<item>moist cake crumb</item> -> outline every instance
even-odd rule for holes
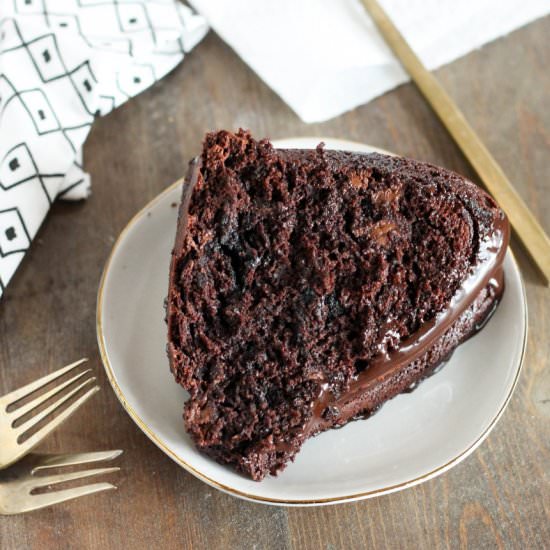
[[[246,130],[235,133],[220,131],[207,134],[201,156],[191,163],[180,208],[176,241],[172,257],[167,308],[169,359],[174,378],[191,394],[184,408],[185,426],[198,448],[221,463],[229,464],[256,480],[278,472],[295,456],[305,439],[321,431],[373,413],[386,400],[412,387],[431,372],[489,315],[503,290],[500,266],[508,237],[507,221],[491,197],[456,173],[424,163],[398,157],[326,150],[322,144],[314,150],[277,150],[266,140],[256,141]],[[485,279],[459,303],[461,308],[418,357],[391,369],[392,362],[417,333],[444,317],[466,280],[473,280],[476,266],[493,260],[494,266],[483,271]]]

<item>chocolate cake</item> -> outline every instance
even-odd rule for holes
[[[169,360],[175,379],[191,394],[183,409],[186,428],[199,449],[219,462],[229,464],[255,480],[277,473],[295,456],[306,439],[323,431],[372,414],[388,399],[411,388],[441,365],[457,346],[481,327],[494,310],[504,289],[502,266],[510,232],[503,212],[487,194],[457,174],[435,166],[399,157],[325,150],[322,144],[315,150],[276,150],[267,140],[255,141],[247,131],[232,132],[222,131],[207,134],[201,156],[191,162],[183,194],[171,266],[167,308]]]

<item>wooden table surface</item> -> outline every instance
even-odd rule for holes
[[[215,128],[250,128],[254,135],[275,138],[303,135],[339,137],[369,143],[404,155],[436,163],[475,178],[469,166],[415,88],[407,84],[362,107],[323,124],[303,124],[275,94],[263,84],[219,38],[211,33],[172,74],[148,91],[96,123],[85,146],[85,166],[94,179],[91,199],[74,204],[57,202],[0,303],[0,395],[79,357],[88,356],[103,389],[40,448],[53,453],[122,448],[121,473],[111,477],[120,489],[23,516],[0,518],[0,548],[256,548],[261,549],[312,548],[550,548],[550,291],[543,286],[523,253],[514,245],[522,270],[529,302],[529,344],[521,379],[507,410],[490,436],[470,457],[444,475],[411,489],[367,501],[317,508],[282,508],[244,502],[211,488],[176,465],[147,439],[119,404],[106,379],[97,350],[95,328],[96,293],[101,272],[116,236],[134,213],[169,184],[181,176],[190,157],[197,152],[204,132]],[[550,18],[542,19],[436,72],[545,228],[550,232],[550,111],[548,102],[550,86]]]

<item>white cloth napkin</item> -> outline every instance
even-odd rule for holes
[[[205,19],[174,0],[0,0],[0,295],[23,257],[55,198],[80,199],[89,195],[90,177],[83,171],[81,149],[95,116],[104,115],[150,86],[176,66],[208,31]]]
[[[190,0],[191,4],[205,17],[213,28],[260,77],[306,122],[323,121],[364,103],[406,81],[408,77],[381,38],[359,0]],[[549,12],[550,0],[378,0],[428,69],[434,69],[457,58],[478,47]]]

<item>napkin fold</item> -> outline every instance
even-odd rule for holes
[[[82,169],[82,147],[95,117],[104,115],[153,84],[176,66],[209,30],[205,19],[175,0],[0,0],[0,296],[18,266],[55,198],[82,199],[89,195],[91,177]]]
[[[359,0],[189,0],[197,11],[205,16],[211,26],[236,52],[306,123],[324,121],[360,105],[406,81],[408,77],[385,43]],[[378,0],[428,69],[435,69],[500,36],[550,12],[550,1],[542,0]]]

